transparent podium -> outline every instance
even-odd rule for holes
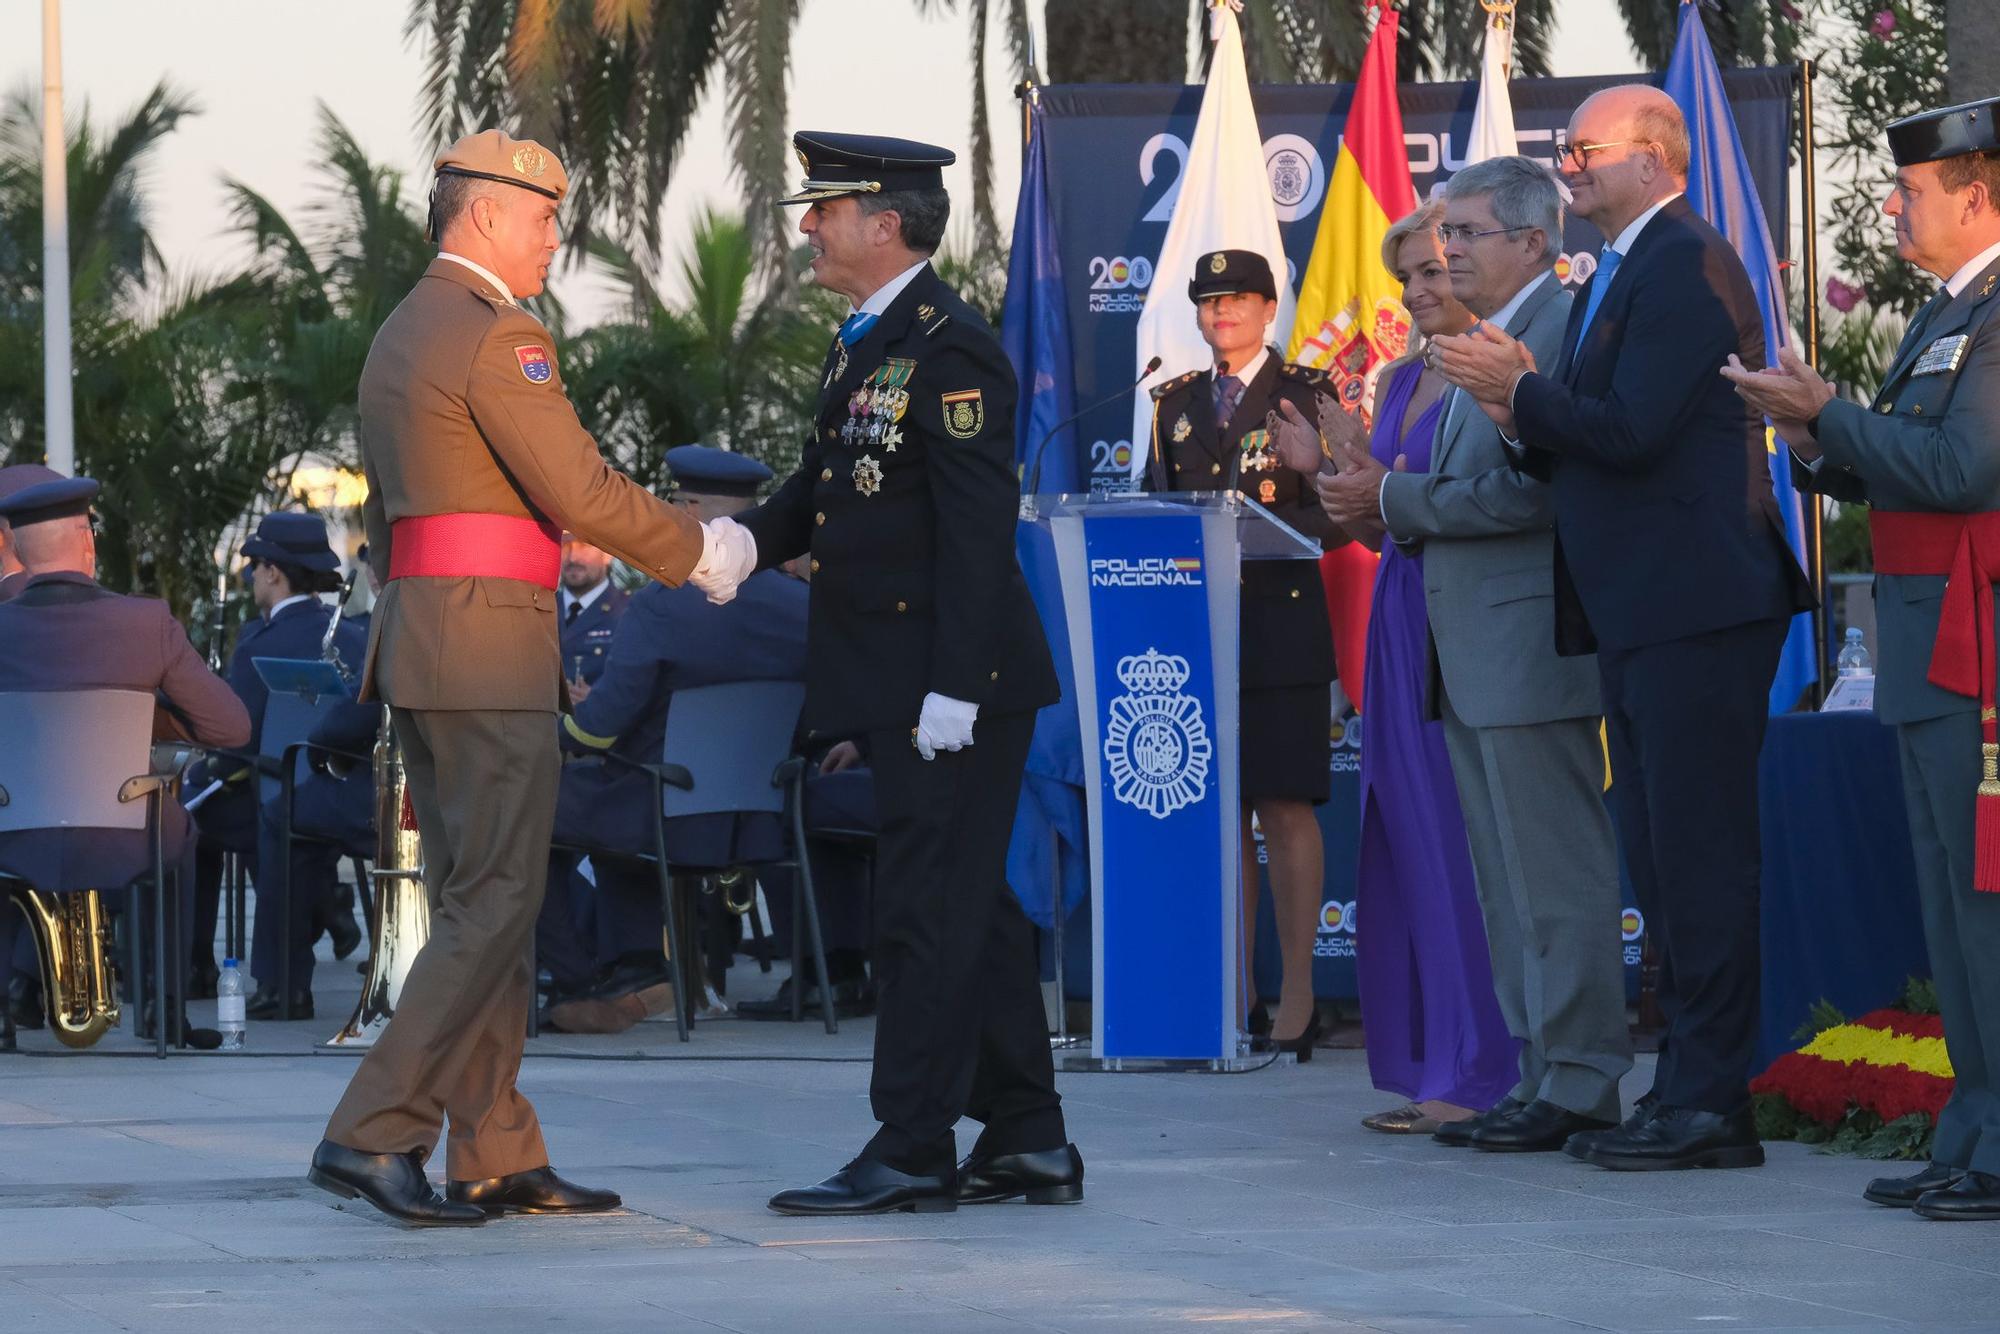
[[[1223,491],[1164,494],[1046,495],[1023,498],[1020,521],[1045,532],[1054,549],[1071,655],[1087,803],[1092,914],[1093,1014],[1090,1053],[1064,1053],[1066,1069],[1230,1068],[1265,1061],[1240,1055],[1237,1024],[1241,885],[1238,708],[1240,575],[1246,561],[1317,559],[1321,547],[1248,498]]]

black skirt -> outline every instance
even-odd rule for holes
[[[1244,799],[1291,799],[1323,804],[1330,796],[1331,726],[1331,692],[1328,684],[1249,689],[1240,693],[1241,794]]]

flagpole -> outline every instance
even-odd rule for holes
[[[1802,260],[1804,281],[1803,321],[1804,351],[1808,364],[1818,369],[1821,337],[1819,258],[1817,238],[1815,136],[1813,84],[1816,73],[1816,63],[1808,57],[1799,63],[1799,84],[1801,139]],[[1813,615],[1815,655],[1814,668],[1814,706],[1823,702],[1825,693],[1824,673],[1831,654],[1831,620],[1826,604],[1828,589],[1824,560],[1823,523],[1824,498],[1815,494],[1809,510],[1810,528],[1807,537],[1811,563],[1810,571],[1818,596]]]
[[[43,75],[42,132],[44,343],[45,375],[45,446],[47,466],[66,475],[75,471],[71,354],[70,281],[67,216],[66,163],[60,48],[60,0],[42,0],[42,53]]]

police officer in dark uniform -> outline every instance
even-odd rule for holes
[[[594,685],[603,671],[616,622],[627,606],[631,596],[610,578],[611,556],[605,551],[566,533],[562,547],[561,587],[559,591],[558,623],[564,675],[573,685],[580,680],[586,687]]]
[[[1263,833],[1274,891],[1275,916],[1284,968],[1279,1014],[1267,1019],[1260,1004],[1250,1013],[1251,1030],[1304,1057],[1320,1032],[1310,969],[1323,889],[1323,846],[1313,807],[1329,799],[1331,685],[1335,672],[1330,623],[1317,562],[1306,560],[1245,561],[1242,576],[1240,675],[1241,791],[1246,807],[1243,822],[1244,977],[1251,977],[1259,881],[1249,813],[1254,810]],[[1223,249],[1199,257],[1189,287],[1203,338],[1215,352],[1215,364],[1156,385],[1148,482],[1153,491],[1239,490],[1292,528],[1330,548],[1349,540],[1320,509],[1310,478],[1282,466],[1271,439],[1271,420],[1280,402],[1292,402],[1307,423],[1317,421],[1316,400],[1325,391],[1326,372],[1287,362],[1264,338],[1277,309],[1273,272],[1263,254]]]
[[[119,595],[99,587],[94,576],[96,556],[88,509],[99,488],[91,478],[55,478],[0,499],[0,518],[7,521],[29,577],[17,595],[0,607],[0,693],[123,688],[158,693],[154,735],[219,748],[241,746],[252,730],[242,705],[202,661],[163,602]],[[14,875],[48,891],[108,890],[106,906],[115,912],[123,907],[122,888],[139,875],[151,875],[152,847],[145,832],[90,829],[0,833],[0,876]],[[177,805],[162,811],[162,844],[169,868],[178,868],[183,932],[191,916],[187,818]],[[12,958],[19,917],[0,914],[0,966]],[[184,1030],[191,1045],[213,1049],[221,1040],[215,1030]]]
[[[318,660],[335,610],[318,595],[338,588],[339,560],[331,548],[323,519],[307,513],[277,512],[266,515],[240,549],[258,617],[240,629],[227,678],[253,720],[249,751],[258,750],[269,691],[255,665],[256,658]],[[272,1018],[280,1014],[279,904],[275,894],[276,823],[264,809],[257,777],[251,769],[220,760],[210,770],[226,784],[196,812],[204,840],[215,835],[224,846],[240,847],[245,838],[256,851],[258,901],[254,924],[251,966],[260,984],[245,1008],[250,1018]],[[340,849],[322,842],[295,841],[290,868],[291,895],[293,1019],[312,1018],[312,943],[322,930],[332,929],[337,957],[344,958],[359,944],[359,930],[352,917],[330,912]],[[358,673],[365,653],[366,637],[345,623],[336,632],[333,647],[344,673]]]
[[[1082,1161],[1067,1138],[1052,1070],[1032,926],[1004,882],[1004,861],[1036,711],[1060,697],[1048,650],[1015,555],[1014,375],[990,329],[930,266],[950,210],[941,175],[950,151],[904,140],[801,132],[793,138],[807,178],[790,202],[810,205],[801,221],[818,284],[846,296],[855,307],[826,353],[819,404],[799,470],[742,525],[755,540],[750,563],[765,569],[810,551],[812,586],[805,726],[826,737],[858,737],[873,767],[880,818],[873,955],[879,1012],[870,1102],[881,1127],[856,1159],[822,1184],[773,1196],[776,1211],[815,1214],[941,1209],[1022,1195],[1048,1203],[1082,1198]],[[748,569],[733,559],[692,579],[713,597],[727,597]],[[986,1125],[968,1158],[955,1168],[953,1126],[965,1114]]]
[[[632,598],[612,637],[609,656],[597,682],[561,723],[563,749],[581,757],[565,764],[559,789],[554,841],[652,853],[651,784],[629,768],[590,758],[607,751],[646,764],[660,760],[672,694],[682,688],[750,680],[805,680],[807,586],[773,569],[749,577],[735,600],[718,607],[693,587],[650,586]],[[553,873],[537,929],[538,951],[555,984],[548,1016],[563,1031],[622,1032],[671,997],[656,872],[649,865],[595,856],[596,944],[587,947],[579,938],[565,880]],[[771,470],[753,458],[701,445],[685,445],[665,454],[676,485],[672,502],[701,520],[751,509]],[[679,867],[724,867],[778,856],[783,840],[774,817],[712,815],[678,819],[668,823],[668,859]]]

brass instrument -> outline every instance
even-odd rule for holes
[[[328,1048],[370,1048],[392,1017],[411,965],[429,938],[430,908],[423,877],[423,851],[408,791],[408,782],[401,751],[394,738],[390,710],[384,704],[373,757],[377,854],[372,871],[376,908],[369,967],[354,1014],[340,1032],[321,1045]]]
[[[48,1027],[60,1043],[73,1049],[88,1048],[119,1023],[120,1013],[111,961],[113,950],[108,922],[98,890],[50,892],[15,884],[7,894],[21,909],[38,949]]]

